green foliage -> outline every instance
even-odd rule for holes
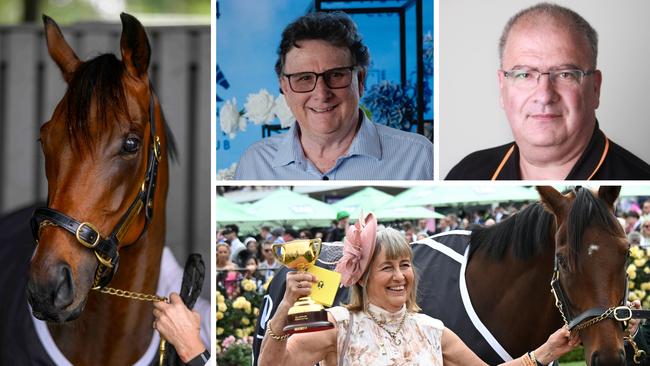
[[[579,346],[567,353],[559,359],[560,363],[563,364],[570,362],[582,361],[582,364],[584,364],[584,348],[581,346]]]
[[[111,21],[119,24],[119,16],[106,20],[106,15],[102,14],[97,4],[105,5],[111,3],[107,1],[97,2],[94,6],[90,0],[41,0],[36,2],[36,12],[33,16],[39,24],[42,14],[46,14],[56,20],[58,24],[65,25],[77,22],[100,21]],[[204,0],[127,0],[124,11],[137,14],[196,15],[209,16],[211,2]],[[0,24],[17,24],[24,21],[27,0],[1,0],[0,5]]]
[[[222,365],[251,365],[253,334],[255,330],[256,322],[263,299],[263,293],[254,280],[247,279],[237,280],[226,283],[217,282],[217,305],[216,309],[217,329],[217,364]]]
[[[249,344],[233,344],[226,349],[222,352],[217,354],[217,364],[227,366],[243,366],[252,364],[252,346]]]

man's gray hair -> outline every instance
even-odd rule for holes
[[[570,9],[551,3],[540,3],[531,7],[522,10],[509,19],[502,33],[499,44],[499,53],[500,63],[502,64],[504,51],[509,34],[512,28],[519,20],[532,19],[540,17],[547,17],[564,23],[572,30],[584,36],[591,50],[591,68],[596,68],[598,49],[598,37],[597,33],[594,29],[582,16]]]

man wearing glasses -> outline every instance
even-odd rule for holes
[[[282,265],[274,256],[272,248],[273,242],[269,241],[264,241],[262,245],[262,253],[265,259],[265,260],[260,263],[258,267],[264,277],[264,281],[267,282],[271,278],[272,278],[276,270],[282,266]],[[282,240],[277,242],[280,243],[285,242]]]
[[[279,56],[275,69],[279,79],[281,89],[296,121],[287,133],[261,140],[249,147],[241,157],[235,175],[235,179],[257,180],[302,179],[344,179],[390,180],[397,179],[433,179],[433,147],[431,142],[421,135],[401,131],[371,122],[359,108],[359,100],[363,96],[366,74],[370,61],[369,50],[363,43],[355,25],[348,16],[340,12],[327,13],[311,13],[297,19],[284,30],[278,52]]]
[[[504,145],[470,154],[450,171],[445,179],[490,180],[529,180],[650,179],[650,166],[631,153],[607,138],[599,128],[595,113],[599,103],[602,74],[596,67],[598,38],[596,32],[585,19],[571,10],[557,5],[542,3],[521,11],[509,20],[504,29],[499,46],[501,69],[497,72],[500,91],[500,103],[507,116],[515,141]]]

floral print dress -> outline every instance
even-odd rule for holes
[[[392,332],[397,331],[406,311],[405,304],[400,311],[392,313],[369,303],[368,312],[351,312],[343,307],[335,307],[328,309],[336,321],[337,334],[337,358],[342,361],[338,366],[348,366],[393,365],[397,366],[414,365],[443,365],[441,339],[444,326],[442,322],[423,314],[407,312],[403,325],[396,335],[394,341],[388,332],[377,324],[368,313],[372,313],[375,319],[382,323],[384,327]],[[354,319],[351,323],[350,319],[351,314]]]

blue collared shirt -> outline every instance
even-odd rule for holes
[[[235,173],[235,180],[433,180],[433,144],[422,135],[402,131],[372,122],[364,114],[362,123],[346,154],[338,158],[334,166],[329,171],[322,173],[305,157],[299,138],[299,126],[295,122],[288,132],[261,140],[250,146],[241,157]]]

